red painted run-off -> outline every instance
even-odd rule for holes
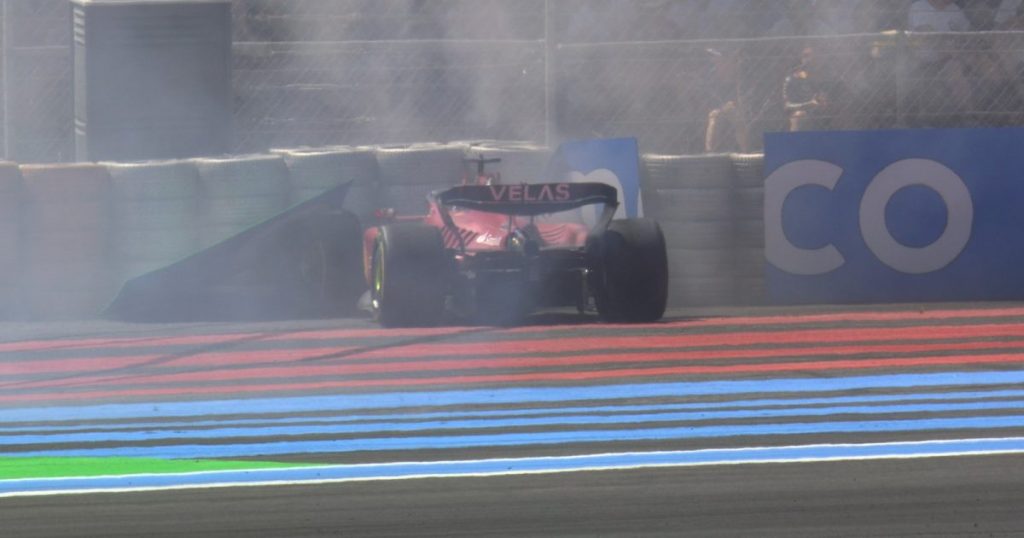
[[[25,402],[59,400],[88,400],[133,397],[148,397],[190,394],[194,395],[254,393],[265,393],[281,391],[305,391],[329,389],[422,387],[427,386],[447,387],[470,384],[501,384],[547,382],[571,382],[626,379],[641,377],[664,379],[669,376],[724,374],[761,374],[842,370],[861,371],[865,369],[953,366],[1024,364],[1024,354],[1009,354],[925,357],[892,359],[819,361],[815,362],[785,362],[749,365],[690,366],[569,372],[545,372],[514,374],[458,375],[434,377],[394,378],[359,380],[337,380],[283,381],[273,384],[262,380],[257,382],[219,386],[192,386],[178,387],[146,386],[144,380],[131,378],[123,387],[72,392],[13,394],[0,394],[0,402]]]
[[[75,338],[0,342],[0,353],[10,353],[75,349],[113,349],[145,346],[212,345],[251,340],[316,340],[356,338],[446,336],[480,330],[472,327],[439,327],[411,329],[337,329],[276,333],[241,333],[148,337]],[[671,321],[650,325],[658,330],[715,327],[765,325],[779,326],[822,323],[837,323],[884,322],[888,321],[923,322],[957,319],[975,319],[1024,317],[1024,308],[919,310],[908,310],[881,312],[844,312],[819,314],[752,316],[731,316]],[[558,325],[521,327],[502,331],[509,334],[532,333],[548,333],[573,329],[590,329],[598,333],[616,329],[637,329],[636,325],[613,325],[596,324],[579,326]]]
[[[923,340],[1004,337],[1024,337],[1024,324],[990,324],[992,325],[877,328],[810,329],[774,332],[760,331],[748,331],[705,334],[689,334],[684,331],[668,335],[616,336],[464,343],[420,344],[355,353],[354,358],[418,357],[462,355],[586,352],[614,349],[649,349],[764,345],[771,344],[818,344],[822,345],[877,341]]]
[[[902,369],[969,367],[1024,367],[1024,324],[1011,320],[993,324],[994,318],[1024,314],[1024,309],[868,312],[803,316],[711,319],[641,326],[530,327],[504,330],[453,328],[396,331],[361,329],[106,340],[83,340],[48,349],[59,354],[48,358],[43,343],[21,343],[21,351],[32,350],[27,358],[0,361],[0,403],[169,396],[259,393],[316,390],[393,390],[470,385],[601,382],[640,378],[682,378],[707,375],[746,377],[798,372],[829,376],[872,369]],[[217,351],[155,353],[149,347],[214,344]],[[892,327],[858,326],[858,324],[915,319],[916,325]],[[376,349],[360,348],[374,338],[394,344]],[[406,343],[417,336],[429,336],[442,342]],[[814,328],[813,323],[846,324],[840,328]],[[105,346],[118,352],[107,356],[96,352]],[[359,339],[358,345],[344,346],[345,338]],[[462,341],[470,332],[476,341]]]
[[[703,360],[749,358],[778,360],[823,355],[849,355],[850,349],[793,349],[695,352],[621,353],[567,357],[520,357],[512,358],[345,364],[293,364],[281,366],[254,367],[244,370],[208,370],[165,374],[92,376],[74,377],[73,384],[98,386],[123,384],[128,381],[156,384],[251,380],[310,378],[326,376],[345,376],[432,373],[434,382],[448,382],[452,379],[472,379],[493,382],[524,380],[564,380],[604,378],[619,376],[748,373],[781,371],[855,369],[909,366],[932,366],[954,364],[1005,363],[1024,362],[1024,354],[1011,354],[932,356],[905,358],[878,358],[839,360],[777,362],[744,364],[659,367],[660,363]],[[559,368],[609,364],[630,365],[635,367],[599,371],[596,376],[591,372],[547,372],[531,377],[522,374],[467,376],[453,376],[452,372],[472,370]],[[935,344],[916,346],[867,346],[857,349],[857,353],[990,350],[1004,349],[1007,345],[982,342],[965,344]],[[66,380],[23,384],[22,388],[58,386],[67,384]],[[378,380],[366,380],[365,385],[376,385]]]
[[[518,368],[661,361],[790,357],[875,353],[906,353],[936,351],[994,349],[1019,346],[1024,339],[1024,324],[988,324],[976,325],[884,328],[810,329],[781,332],[745,332],[643,336],[586,337],[462,343],[397,345],[368,351],[355,347],[333,347],[203,352],[183,356],[153,355],[27,360],[0,363],[0,374],[11,376],[50,373],[75,373],[77,383],[98,382],[131,374],[130,367],[151,367],[145,378],[151,381],[163,378],[157,369],[176,368],[203,369],[186,377],[175,377],[172,381],[220,379],[216,376],[250,377],[258,375],[255,366],[285,365],[262,369],[286,377],[325,374],[377,374],[486,368]],[[741,346],[762,346],[766,345],[813,345],[799,348],[735,349]],[[231,370],[218,375],[208,369],[224,366],[250,367],[244,371]],[[371,362],[358,365],[324,366],[325,362],[355,362]],[[964,339],[999,338],[995,341],[965,343]],[[571,356],[534,357],[530,354],[557,354],[571,354]],[[393,359],[425,359],[431,360],[397,362]],[[608,354],[608,350],[630,350],[626,353]],[[940,339],[953,341],[949,343],[928,343]],[[907,341],[926,342],[910,346]],[[88,376],[102,371],[105,376]],[[656,353],[649,350],[676,350]],[[868,342],[893,342],[872,345]]]

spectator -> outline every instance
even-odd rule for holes
[[[785,79],[783,86],[784,107],[789,120],[789,131],[821,130],[829,128],[829,96],[832,91],[830,80],[822,74],[818,59],[813,48],[807,47],[802,50],[800,63]]]
[[[738,50],[721,51],[714,49],[707,49],[713,62],[712,84],[714,95],[720,99],[721,104],[709,112],[705,136],[705,153],[715,153],[733,151],[750,152],[750,128],[746,111],[747,105],[742,96],[739,77],[740,67]]]

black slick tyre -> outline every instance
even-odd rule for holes
[[[444,303],[448,285],[448,263],[440,230],[417,224],[390,224],[381,228],[374,247],[371,269],[371,309],[376,320],[385,327],[433,326],[440,322],[444,313]]]
[[[668,292],[668,269],[665,239],[658,223],[651,219],[626,219],[613,221],[602,235],[591,240],[588,247],[591,270],[591,288],[594,293],[598,313],[605,321],[635,323],[656,321],[664,315]]]

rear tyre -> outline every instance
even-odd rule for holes
[[[448,287],[448,261],[440,231],[432,227],[408,224],[393,224],[382,227],[375,243],[371,267],[371,309],[375,319],[385,327],[431,326],[439,323],[444,313],[444,303]]]
[[[666,308],[668,291],[668,270],[665,240],[659,225],[653,219],[628,219],[613,221],[603,235],[588,242],[588,249],[591,271],[591,287],[594,292],[598,313],[605,321],[635,323],[656,321],[662,317]]]

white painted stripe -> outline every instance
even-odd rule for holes
[[[378,464],[334,465],[295,468],[236,471],[208,471],[187,473],[51,479],[0,480],[0,498],[98,493],[126,493],[240,487],[297,486],[435,478],[470,478],[533,475],[579,472],[619,471],[658,468],[722,466],[726,465],[779,464],[949,457],[973,457],[1016,454],[1024,454],[1024,438],[1000,438],[853,444],[837,444],[651,452],[636,452],[533,458],[515,458],[429,462],[398,462]],[[144,485],[152,481],[166,482],[158,485]],[[141,485],[118,485],[140,481]]]

